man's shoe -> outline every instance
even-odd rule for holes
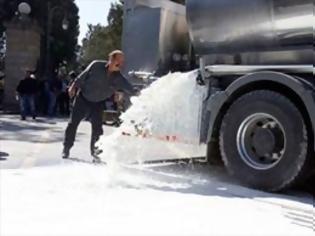
[[[94,155],[99,155],[103,153],[103,150],[97,147],[94,149]]]
[[[68,159],[70,154],[70,150],[68,148],[64,148],[62,154],[62,158],[64,159]]]
[[[101,159],[97,156],[95,155],[93,155],[93,163],[99,164],[102,163]]]
[[[22,121],[25,121],[26,119],[25,115],[24,117],[23,115],[21,118]]]
[[[36,116],[33,116],[32,119],[35,120],[36,120]]]

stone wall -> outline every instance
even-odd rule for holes
[[[13,22],[6,24],[7,46],[5,64],[5,76],[4,91],[4,109],[11,111],[18,111],[18,102],[15,97],[16,88],[20,80],[24,77],[26,69],[35,70],[40,56],[40,49],[41,35],[38,26],[33,24],[23,25],[17,22]]]

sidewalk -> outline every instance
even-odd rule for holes
[[[19,116],[11,115],[1,115],[0,120],[0,169],[7,169],[26,168],[38,166],[60,164],[62,161],[61,156],[62,148],[62,144],[64,136],[64,131],[67,123],[67,119],[55,119],[40,118],[36,121],[29,120],[27,121],[21,121]],[[90,158],[89,147],[90,124],[87,122],[82,122],[78,130],[76,143],[73,151],[73,155],[79,155],[83,158]]]
[[[28,168],[40,166],[48,166],[62,164],[63,160],[61,159],[62,145],[64,137],[64,133],[67,123],[67,119],[53,118],[55,119],[39,118],[35,121],[30,120],[26,121],[21,121],[18,115],[0,115],[0,159],[0,169],[9,169]],[[167,142],[151,139],[142,139],[131,137],[120,137],[119,144],[122,148],[117,151],[117,160],[125,161],[127,157],[133,162],[137,161],[138,150],[141,154],[141,158],[143,157],[145,161],[176,159],[189,158],[195,156],[201,157],[206,152],[205,147],[200,148],[190,145]],[[90,162],[92,158],[89,151],[91,127],[89,122],[82,122],[79,126],[74,147],[71,150],[71,157],[77,159]],[[113,132],[115,128],[103,126],[104,132],[104,136],[107,136]]]

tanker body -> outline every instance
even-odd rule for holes
[[[314,57],[314,4],[311,0],[186,0],[187,18],[190,36],[195,52],[200,58],[200,74],[197,81],[201,84],[208,87],[208,96],[203,105],[202,126],[200,133],[200,143],[208,143],[208,159],[212,156],[218,146],[226,168],[238,179],[249,186],[269,191],[277,191],[282,190],[292,185],[301,183],[314,173],[314,168],[315,87],[313,63]]]
[[[313,24],[314,20],[313,11],[313,3],[309,0],[240,0],[236,1],[224,0],[220,1],[210,0],[200,1],[187,1],[187,14],[190,30],[190,35],[196,50],[199,55],[206,55],[214,60],[216,59],[222,63],[227,64],[265,65],[269,64],[286,65],[291,64],[300,65],[313,64],[313,57],[314,53],[313,46],[313,37],[314,31]]]

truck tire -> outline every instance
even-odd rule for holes
[[[304,120],[300,112],[290,100],[281,94],[272,91],[264,90],[258,90],[244,95],[234,102],[226,113],[221,126],[220,135],[220,149],[223,160],[226,167],[230,173],[243,183],[251,187],[267,191],[279,191],[287,188],[296,183],[304,176],[310,161],[308,135]]]

